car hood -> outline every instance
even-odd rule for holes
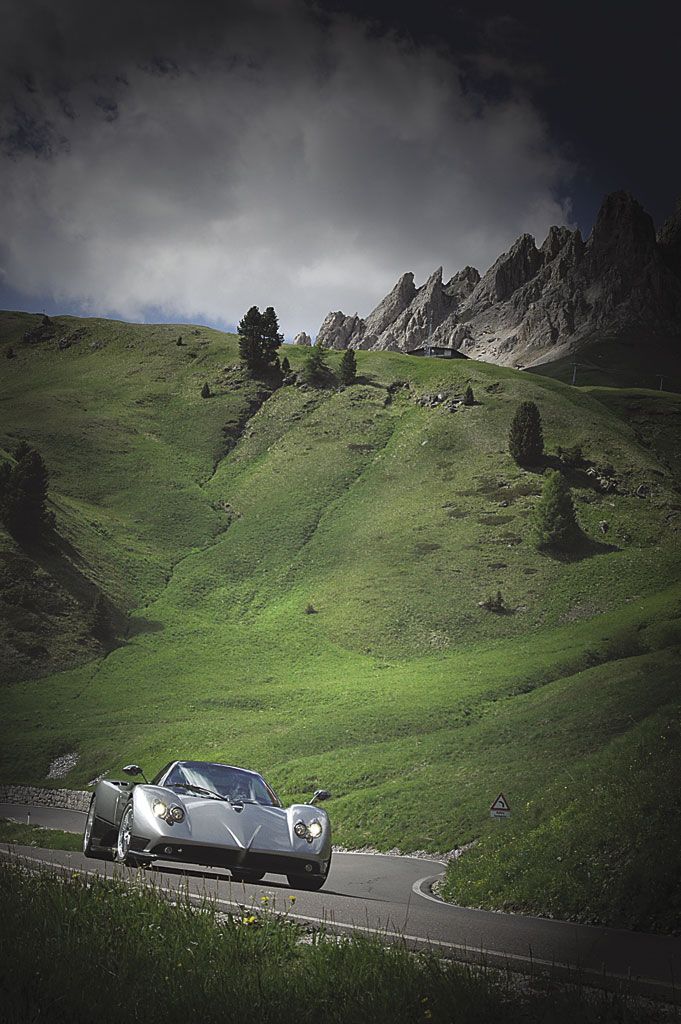
[[[292,837],[287,813],[284,809],[256,804],[233,804],[223,801],[195,796],[183,796],[181,800],[187,815],[185,822],[193,840],[199,842],[232,844],[244,849],[272,849],[284,851],[290,850]]]

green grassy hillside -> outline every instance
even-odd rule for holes
[[[515,823],[536,826],[536,802],[549,786],[555,795],[539,816],[545,823],[574,797],[603,758],[621,759],[657,719],[670,722],[679,711],[678,657],[680,640],[678,427],[681,397],[575,389],[554,380],[470,361],[443,362],[384,353],[358,353],[360,382],[342,391],[272,386],[250,379],[238,366],[236,339],[209,329],[56,318],[43,340],[21,340],[41,318],[5,313],[0,336],[15,356],[2,362],[0,442],[8,456],[22,437],[40,449],[52,473],[52,496],[61,548],[21,552],[6,535],[0,557],[14,568],[3,591],[6,608],[16,607],[22,558],[34,565],[30,616],[4,628],[8,664],[16,666],[0,696],[3,727],[0,778],[5,781],[42,781],[54,756],[75,750],[81,760],[65,781],[75,786],[133,759],[152,771],[174,756],[225,760],[261,769],[286,800],[304,797],[318,784],[331,788],[336,841],[349,845],[444,850],[495,834],[488,806],[502,788],[513,806]],[[573,560],[557,560],[534,549],[529,528],[543,474],[517,468],[506,451],[508,426],[519,400],[536,400],[542,413],[547,452],[580,443],[588,464],[617,481],[606,493],[582,470],[571,477],[580,522],[590,541]],[[105,594],[120,641],[105,651],[87,631],[91,586]],[[459,396],[470,381],[479,404],[453,412],[418,404],[423,395]],[[56,588],[70,586],[68,615],[41,608],[41,571]],[[500,588],[508,610],[500,616],[478,604]],[[305,354],[293,347],[286,350],[295,371]],[[24,649],[36,643],[47,652],[36,661]],[[631,820],[638,829],[644,808],[633,806]],[[64,571],[77,567],[80,590]],[[673,822],[657,821],[657,840]],[[654,924],[650,906],[638,918]],[[33,664],[42,677],[24,679]],[[206,380],[214,396],[200,398]]]

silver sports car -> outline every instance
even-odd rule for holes
[[[331,830],[328,814],[314,803],[330,797],[326,790],[316,790],[310,802],[283,808],[277,796],[261,776],[253,771],[218,763],[198,761],[172,761],[149,783],[138,765],[127,765],[122,772],[132,780],[105,779],[98,782],[91,802],[84,831],[83,850],[88,857],[113,860],[132,866],[143,866],[159,860],[228,868],[234,881],[259,881],[266,872],[285,874],[291,887],[318,891],[327,879],[331,860]],[[140,775],[144,782],[131,781]]]

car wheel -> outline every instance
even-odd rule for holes
[[[83,835],[83,851],[84,855],[92,859],[109,860],[113,859],[113,851],[106,848],[97,847],[93,845],[93,836],[96,818],[95,809],[95,799],[93,796],[89,808]]]
[[[265,872],[260,872],[248,870],[230,870],[231,880],[235,882],[242,882],[255,883],[260,881],[264,876]]]
[[[141,861],[135,854],[130,852],[130,843],[132,834],[134,815],[134,810],[132,801],[130,801],[124,809],[119,828],[114,858],[117,863],[124,864],[131,867],[135,867],[140,866]]]
[[[324,876],[289,874],[286,876],[290,887],[308,891],[319,891],[323,886],[328,878],[331,862],[331,858],[329,858]]]

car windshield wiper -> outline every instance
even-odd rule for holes
[[[184,788],[195,792],[214,797],[221,800],[225,800],[229,801],[229,799],[216,792],[200,786],[186,783],[174,783],[172,784],[166,784],[166,788]]]

